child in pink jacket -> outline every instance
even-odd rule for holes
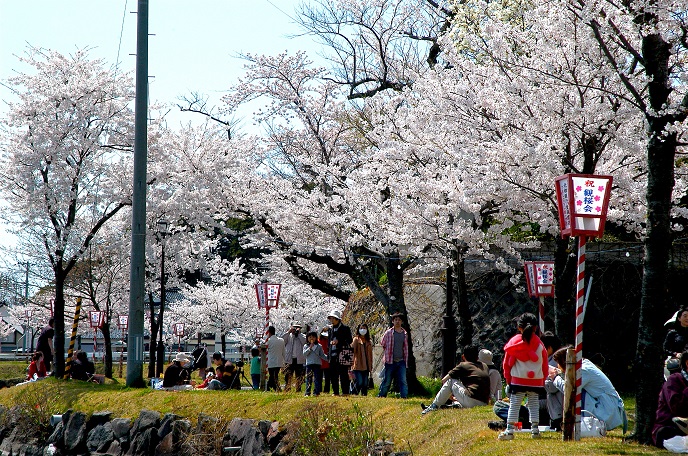
[[[539,420],[539,393],[544,391],[544,385],[548,372],[548,359],[546,350],[539,337],[540,332],[537,317],[530,313],[525,313],[518,317],[517,322],[519,333],[511,338],[504,347],[503,371],[507,386],[507,392],[510,397],[510,403],[507,421],[507,429],[499,434],[498,440],[513,440],[514,436],[515,424],[518,420],[519,409],[524,397],[528,398],[527,406],[529,410],[531,425],[531,435],[534,439],[540,437],[538,426]]]

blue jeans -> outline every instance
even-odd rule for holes
[[[306,365],[305,369],[306,373],[306,395],[311,395],[311,389],[313,386],[313,394],[316,396],[320,395],[322,388],[322,384],[321,365],[315,364],[311,365]]]
[[[258,390],[260,387],[260,374],[251,374],[252,384],[252,386],[254,390]]]
[[[406,376],[406,364],[404,360],[390,364],[385,363],[384,374],[384,378],[380,387],[378,397],[386,397],[389,390],[392,379],[393,377],[399,390],[401,398],[407,398],[408,392],[408,388]]]
[[[368,381],[369,371],[354,370],[352,371],[354,374],[356,387],[359,395],[363,395],[363,396],[367,395],[368,391]]]

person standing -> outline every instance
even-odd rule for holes
[[[51,371],[51,364],[53,361],[54,352],[53,341],[55,333],[54,328],[54,318],[50,317],[48,324],[42,329],[38,338],[36,350],[43,353],[43,362],[47,371]]]
[[[323,387],[322,392],[326,393],[330,393],[330,369],[329,363],[327,359],[323,360],[321,365],[320,374],[323,380]],[[329,349],[328,328],[323,328],[320,332],[319,336],[318,341],[321,346],[326,357],[328,356]]]
[[[468,344],[463,350],[461,357],[462,361],[442,379],[443,384],[432,403],[422,411],[422,415],[437,410],[453,395],[460,408],[469,408],[487,405],[490,398],[490,385],[491,381],[487,366],[479,360],[479,351],[477,346]]]
[[[306,389],[305,396],[310,396],[313,383],[314,385],[313,392],[314,396],[319,396],[321,392],[322,382],[322,377],[320,371],[322,361],[328,359],[318,341],[318,336],[316,332],[310,332],[307,337],[307,341],[302,350],[306,360],[305,368],[306,376]]]
[[[289,391],[292,387],[292,382],[295,391],[300,391],[301,385],[303,381],[304,371],[305,357],[303,352],[303,348],[306,343],[306,338],[301,331],[301,325],[297,322],[292,322],[290,329],[282,336],[285,344],[285,368],[284,372],[285,380],[285,390]]]
[[[279,372],[285,363],[285,344],[284,339],[275,335],[276,333],[274,326],[269,326],[267,331],[268,335],[265,345],[267,349],[267,365],[268,371],[267,390],[280,391],[279,378]]]
[[[400,398],[407,398],[408,394],[408,386],[406,376],[406,370],[408,366],[408,336],[406,331],[402,327],[403,322],[401,313],[395,313],[391,315],[393,326],[385,332],[380,343],[384,351],[384,378],[380,386],[378,397],[386,397],[393,377],[400,392]]]
[[[508,341],[504,348],[503,370],[510,398],[506,430],[499,434],[498,440],[513,440],[515,428],[518,421],[520,407],[524,397],[528,398],[528,408],[530,416],[532,438],[539,438],[539,394],[544,391],[545,379],[549,370],[546,350],[539,337],[540,331],[537,317],[531,313],[524,313],[517,318],[517,328],[519,332]]]
[[[369,375],[372,370],[373,363],[372,344],[367,324],[363,323],[358,325],[356,333],[352,343],[353,355],[353,360],[352,369],[357,392],[361,395],[366,396],[368,392],[368,379]]]
[[[251,349],[251,355],[252,357],[250,363],[250,374],[252,381],[252,388],[257,391],[260,387],[261,365],[261,359],[259,350],[256,346]]]
[[[340,395],[340,383],[341,385],[341,393],[345,395],[349,395],[349,379],[348,372],[353,361],[353,355],[350,347],[353,340],[350,328],[341,322],[341,311],[332,311],[328,316],[331,326],[328,331],[329,347],[328,355],[330,366],[330,374],[332,390],[334,395]]]

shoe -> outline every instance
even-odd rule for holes
[[[513,432],[506,430],[505,430],[498,435],[498,440],[504,441],[505,440],[512,440],[514,439],[514,435]]]
[[[422,402],[420,404],[422,410],[424,411],[426,409],[426,405]]]
[[[680,417],[676,417],[672,418],[672,420],[676,425],[684,434],[688,435],[688,418]]]
[[[507,425],[505,421],[489,421],[487,424],[489,429],[496,431],[505,430]]]
[[[531,432],[531,438],[534,439],[539,439],[541,438],[541,434],[540,434],[539,430],[534,430],[532,431]]]
[[[434,403],[432,404],[423,410],[421,414],[424,415],[432,411],[434,411],[438,410],[438,408]]]

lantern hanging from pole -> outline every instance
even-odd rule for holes
[[[613,180],[612,176],[580,174],[566,174],[555,178],[555,186],[557,197],[561,237],[570,236],[602,237],[607,213],[607,209]]]
[[[176,323],[172,325],[173,333],[174,335],[178,337],[182,337],[184,336],[185,324],[183,323]]]
[[[263,308],[267,309],[272,308],[277,308],[280,296],[281,288],[281,284],[267,283],[260,283],[255,285],[256,294],[259,308]]]
[[[96,329],[101,328],[103,323],[104,316],[104,312],[100,311],[90,311],[89,314],[90,324],[91,328]]]
[[[118,321],[117,323],[120,330],[125,331],[128,329],[128,315],[119,315],[118,317]]]

